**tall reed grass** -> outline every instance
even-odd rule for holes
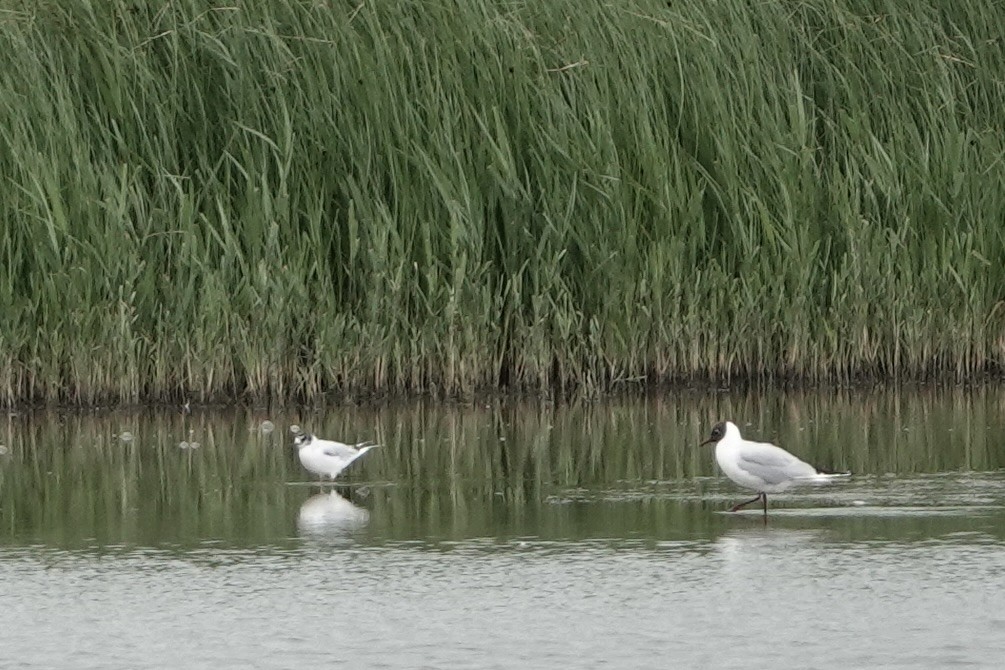
[[[0,13],[0,400],[81,403],[166,399],[295,398],[405,392],[468,394],[482,389],[603,390],[628,384],[748,378],[850,381],[861,376],[965,378],[999,370],[1005,354],[1003,299],[1005,295],[1005,61],[999,27],[1005,24],[1005,4],[983,1],[833,0],[691,3],[634,0],[325,2],[307,0],[58,2],[54,0],[6,0]]]

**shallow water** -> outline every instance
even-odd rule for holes
[[[520,404],[458,407],[418,404],[366,409],[116,412],[15,414],[0,431],[0,667],[278,667],[346,663],[378,668],[725,667],[997,667],[1005,652],[1005,452],[998,432],[1005,410],[998,390],[745,395],[701,394],[567,406]],[[854,470],[849,482],[773,496],[767,527],[756,510],[732,515],[723,511],[748,494],[716,475],[711,450],[696,448],[716,419],[736,419],[748,437],[775,441],[820,466]],[[353,466],[341,486],[320,488],[303,472],[288,441],[291,423],[330,437],[377,440],[384,445]],[[265,418],[277,426],[271,434],[259,430]]]

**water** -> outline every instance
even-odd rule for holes
[[[285,667],[348,664],[375,668],[998,667],[1005,651],[1005,455],[1000,432],[1005,406],[998,390],[744,395],[721,393],[562,406],[518,404],[461,407],[415,404],[374,409],[102,412],[11,415],[0,431],[0,579],[0,667],[49,668]],[[772,497],[770,522],[763,526],[758,511],[729,515],[722,510],[748,495],[715,473],[711,450],[696,448],[717,418],[738,420],[746,436],[774,440],[821,466],[855,470],[848,483]],[[330,437],[376,440],[386,445],[353,466],[343,486],[319,488],[303,473],[288,442],[291,423]]]

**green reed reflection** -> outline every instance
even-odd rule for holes
[[[711,451],[696,447],[717,418],[737,420],[748,437],[775,441],[819,465],[854,470],[856,485],[834,492],[852,499],[863,481],[876,488],[867,492],[883,504],[896,503],[884,493],[900,482],[904,501],[910,499],[911,476],[927,473],[995,471],[1005,466],[1005,456],[996,436],[1004,414],[1002,394],[990,388],[971,391],[806,392],[785,394],[698,393],[561,406],[521,402],[458,406],[429,403],[305,410],[149,411],[11,415],[0,428],[0,543],[57,545],[189,545],[216,540],[240,545],[297,542],[304,529],[302,508],[319,490],[297,460],[287,430],[294,423],[325,437],[354,441],[372,439],[385,446],[348,470],[341,493],[370,514],[350,532],[402,539],[522,536],[677,538],[701,535],[723,522],[715,513],[723,504],[710,493],[733,494],[716,476]],[[354,510],[315,503],[319,520]],[[259,430],[265,418],[276,424],[271,434]],[[980,495],[995,498],[992,480]],[[199,442],[199,448],[180,449],[182,443]]]
[[[11,418],[7,423],[5,440],[12,448],[0,471],[0,504],[10,532],[16,536],[26,531],[33,540],[63,545],[86,541],[119,543],[183,542],[208,537],[273,537],[279,520],[290,526],[284,507],[285,488],[261,485],[273,479],[282,480],[289,461],[273,437],[249,432],[235,414],[190,416],[161,412],[104,414],[41,415]],[[192,440],[201,443],[197,449],[179,449],[180,442]],[[134,437],[127,442],[118,436],[126,431]]]

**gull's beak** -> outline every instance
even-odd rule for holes
[[[699,444],[698,446],[701,447],[715,442],[716,441],[710,438]]]

